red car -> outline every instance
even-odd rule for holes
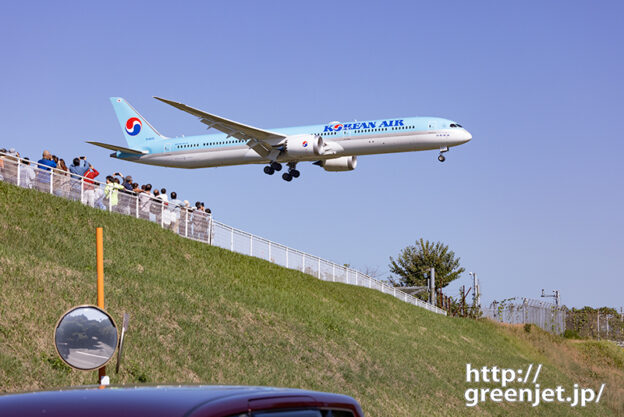
[[[72,388],[65,390],[1,395],[0,400],[0,417],[32,417],[36,416],[53,417],[162,417],[324,417],[363,417],[364,415],[358,402],[352,398],[344,395],[293,389],[234,386],[167,386],[145,387],[122,387],[108,386],[104,388],[94,387]]]

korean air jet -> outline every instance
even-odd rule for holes
[[[350,171],[356,168],[357,156],[375,154],[430,150],[439,150],[439,162],[445,162],[444,153],[454,146],[463,144],[471,140],[472,135],[459,124],[449,120],[435,117],[417,117],[347,122],[331,122],[326,124],[287,128],[263,129],[237,122],[173,101],[155,97],[159,100],[196,117],[210,129],[215,129],[221,133],[193,136],[181,136],[169,138],[162,135],[150,124],[123,98],[113,97],[111,101],[127,143],[127,147],[95,142],[89,143],[114,151],[110,157],[144,164],[183,168],[196,168],[251,164],[263,164],[265,174],[272,175],[286,164],[287,169],[281,176],[286,182],[301,176],[296,166],[300,162],[312,162],[328,171]]]

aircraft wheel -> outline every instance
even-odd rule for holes
[[[300,176],[300,172],[298,170],[294,169],[290,171],[290,175],[294,178],[298,178]]]
[[[282,176],[283,180],[286,180],[284,181],[290,182],[292,179],[292,175],[288,173],[284,173]]]
[[[274,173],[274,169],[270,166],[265,166],[264,169],[264,173],[268,175],[273,175]]]
[[[281,171],[282,167],[282,165],[280,163],[276,162],[272,162],[270,166],[274,171]]]
[[[445,160],[445,159],[444,155],[440,154],[438,157],[438,159],[440,162],[444,162]]]

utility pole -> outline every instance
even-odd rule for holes
[[[545,294],[544,289],[542,289],[541,297],[550,297],[555,298],[555,303],[556,307],[559,307],[560,305],[560,292],[557,290],[555,290],[553,294]]]
[[[435,268],[432,267],[430,270],[429,287],[429,303],[434,305],[435,301]]]
[[[469,272],[469,275],[472,276],[473,280],[473,286],[474,290],[473,295],[473,308],[481,307],[480,306],[480,299],[481,293],[480,288],[479,281],[475,272]]]

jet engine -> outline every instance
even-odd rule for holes
[[[324,150],[324,143],[322,137],[306,134],[288,136],[284,143],[285,150],[288,155],[298,157],[318,156],[323,154]]]
[[[335,158],[316,162],[315,164],[323,167],[327,171],[335,172],[346,171],[350,171],[355,169],[357,165],[357,156],[347,156],[343,157]]]

